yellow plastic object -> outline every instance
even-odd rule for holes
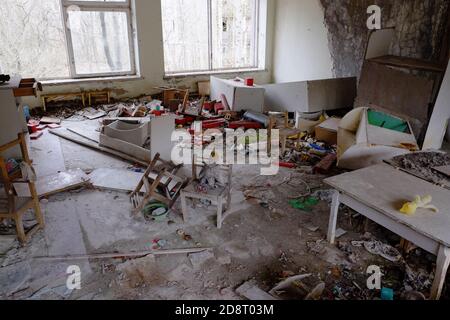
[[[405,203],[401,209],[400,208],[400,212],[405,214],[408,215],[414,215],[419,208],[428,209],[429,209],[435,212],[439,212],[438,208],[431,204],[432,200],[432,196],[428,195],[429,196],[422,196],[424,197],[416,196],[414,201]]]

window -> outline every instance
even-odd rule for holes
[[[260,64],[258,40],[260,0],[161,0],[162,6],[163,33],[164,45],[165,71],[167,75],[186,73],[208,72],[258,68]]]
[[[0,68],[3,73],[14,74],[19,74],[25,77],[36,77],[40,79],[84,78],[91,77],[127,75],[135,74],[134,42],[132,37],[131,6],[130,0],[32,0],[0,0]]]

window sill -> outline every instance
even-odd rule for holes
[[[249,68],[247,69],[226,70],[212,71],[208,71],[194,72],[166,74],[164,77],[164,79],[178,78],[194,76],[206,76],[210,75],[231,74],[248,73],[263,72],[267,72],[267,70],[266,69],[258,68]]]
[[[44,80],[39,82],[41,82],[43,86],[56,86],[63,85],[80,84],[100,82],[110,82],[123,81],[138,80],[142,80],[143,78],[142,76],[138,75],[133,75],[131,76],[121,76],[103,77],[89,78],[71,79],[49,80]]]

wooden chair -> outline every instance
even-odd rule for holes
[[[18,239],[23,246],[36,231],[45,226],[44,218],[41,211],[38,197],[35,185],[30,179],[24,180],[20,169],[12,173],[8,173],[8,172],[5,160],[2,155],[6,151],[17,146],[20,146],[23,161],[31,168],[31,161],[29,157],[24,135],[20,133],[18,139],[0,147],[0,168],[1,174],[0,181],[3,185],[4,189],[4,194],[0,194],[0,222],[6,219],[11,219],[15,222]],[[29,209],[33,209],[36,217],[37,223],[34,227],[27,231],[26,232],[23,223],[23,216]],[[17,197],[13,185],[13,183],[27,183],[32,197]]]
[[[269,141],[268,139],[269,147],[268,151],[271,151],[272,130],[277,129],[279,130],[280,145],[281,145],[280,155],[284,154],[286,150],[286,146],[288,138],[292,137],[296,137],[296,147],[298,148],[300,143],[302,131],[298,129],[291,127],[289,124],[289,112],[269,112],[269,125],[268,129]]]
[[[212,189],[202,185],[202,191],[198,191],[199,185],[199,180],[195,181],[181,191],[181,200],[183,216],[184,221],[186,222],[188,218],[188,213],[187,200],[188,198],[200,200],[206,200],[210,201],[212,205],[217,205],[217,228],[221,230],[224,219],[225,220],[231,207],[232,165],[222,165],[218,168],[225,171],[227,175],[227,181],[226,186]],[[193,176],[196,177],[196,172]]]
[[[170,208],[174,205],[180,195],[180,191],[187,185],[188,179],[179,178],[176,174],[182,166],[175,166],[161,159],[160,154],[156,154],[154,158],[144,174],[143,177],[133,193],[129,196],[133,206],[133,214],[137,215],[152,198],[165,204]]]

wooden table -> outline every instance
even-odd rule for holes
[[[437,262],[435,278],[430,298],[438,300],[440,298],[450,260],[450,191],[398,170],[386,164],[382,164],[327,179],[325,183],[333,187],[336,191],[333,197],[328,234],[329,243],[334,243],[339,206],[342,203],[373,221],[432,254],[437,255]],[[413,200],[416,195],[432,195],[434,205],[441,209],[438,214],[430,210],[420,209],[412,216],[403,215],[399,210],[404,202]]]

